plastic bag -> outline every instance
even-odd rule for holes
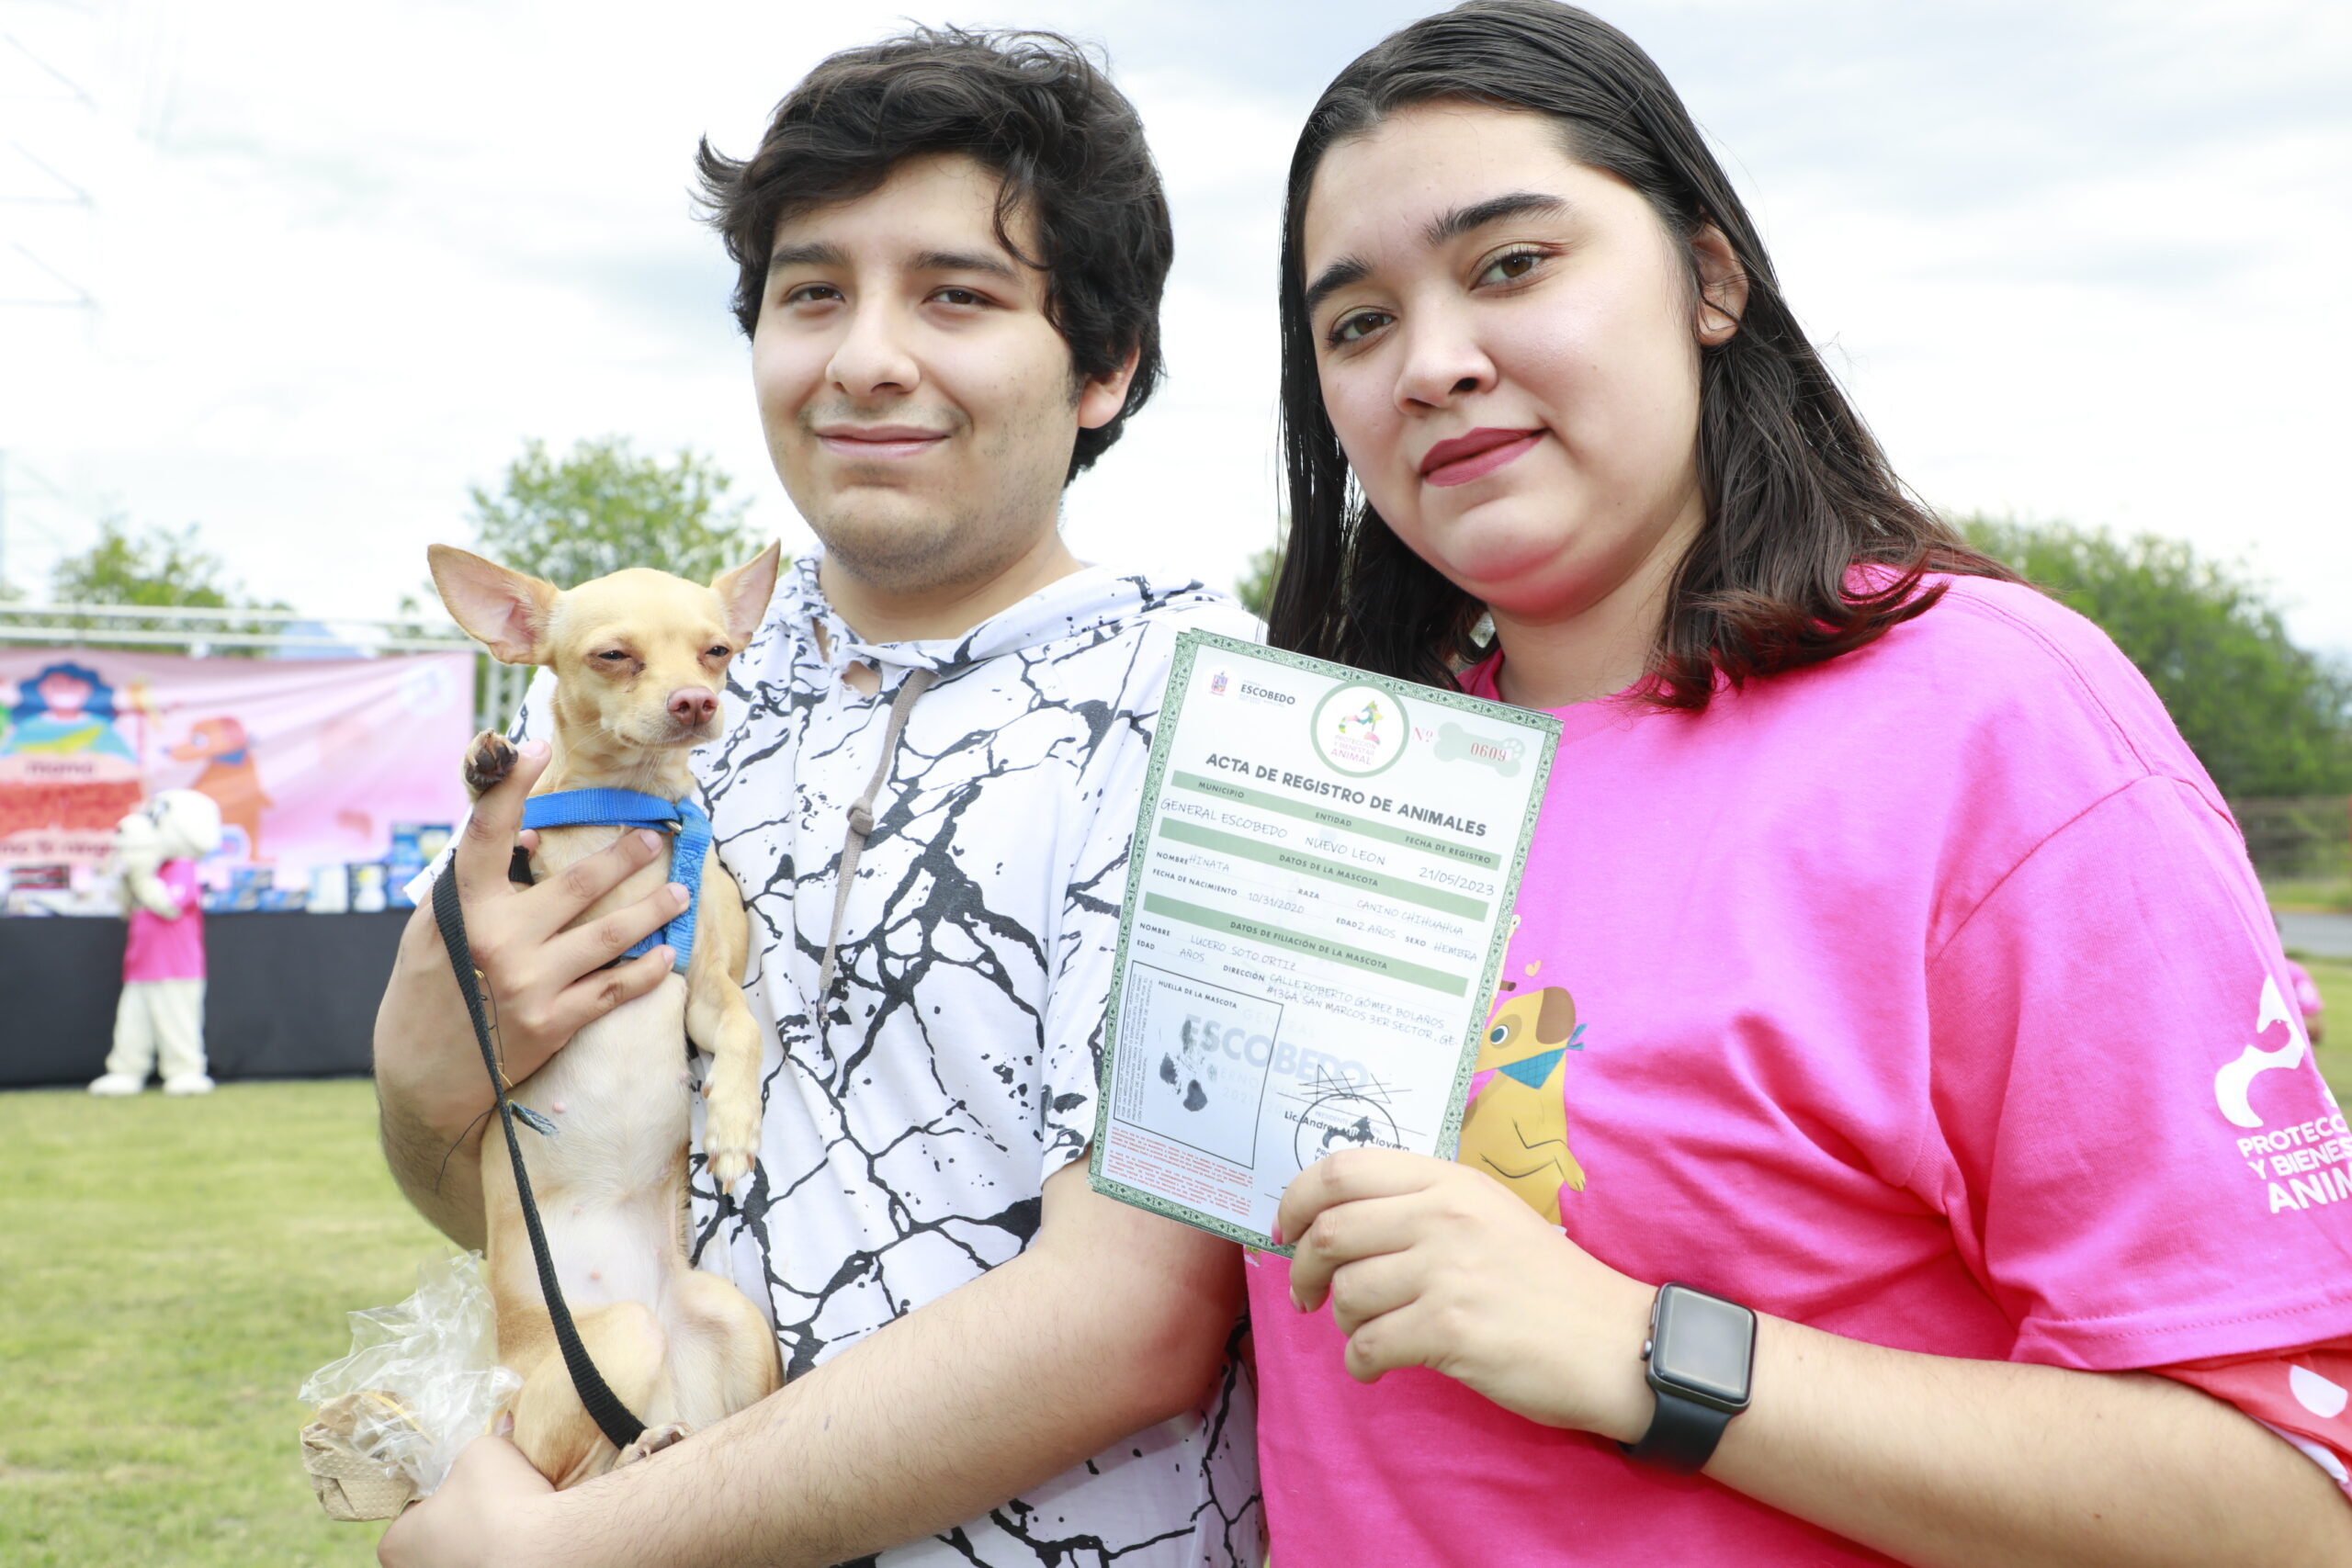
[[[390,1517],[409,1501],[437,1490],[463,1447],[485,1432],[493,1415],[522,1387],[519,1376],[496,1362],[495,1314],[477,1252],[434,1259],[419,1267],[417,1292],[398,1305],[351,1313],[352,1352],[319,1371],[302,1384],[299,1397],[317,1407],[316,1417],[302,1432],[304,1461],[322,1505],[333,1517],[356,1519]]]

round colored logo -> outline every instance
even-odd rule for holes
[[[1393,764],[1403,752],[1409,728],[1400,703],[1387,692],[1369,685],[1351,684],[1337,687],[1316,706],[1311,722],[1311,736],[1317,753],[1335,771],[1356,778],[1377,773]]]

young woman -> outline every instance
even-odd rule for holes
[[[1968,549],[1905,492],[1800,331],[1740,202],[1656,66],[1622,35],[1551,0],[1479,0],[1398,32],[1342,73],[1311,115],[1290,174],[1282,295],[1292,539],[1271,619],[1278,645],[1557,713],[1566,730],[1521,893],[1494,1032],[1533,1027],[1551,1045],[1568,1147],[1482,1138],[1454,1165],[1381,1149],[1340,1153],[1298,1178],[1281,1214],[1298,1258],[1252,1259],[1264,1480],[1277,1564],[2352,1562],[2343,1453],[2352,1450],[2352,1142],[2282,993],[2283,958],[2227,809],[2145,683],[2099,632]],[[1557,1168],[1557,1222],[1498,1179]]]

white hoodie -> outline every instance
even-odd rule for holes
[[[858,639],[822,597],[813,554],[786,572],[761,629],[730,666],[724,739],[695,754],[719,852],[751,907],[751,1007],[766,1032],[761,1161],[749,1189],[723,1211],[695,1154],[692,1238],[702,1267],[731,1276],[775,1323],[787,1379],[1020,1253],[1036,1233],[1044,1179],[1080,1156],[1091,1138],[1111,965],[1149,742],[1177,633],[1193,627],[1253,637],[1248,615],[1199,583],[1163,584],[1092,567],[1063,579],[956,639],[873,645]],[[1256,1568],[1261,1559],[1252,1411],[1247,1382],[1231,1367],[1204,1408],[1143,1434],[946,1535],[880,1554],[877,1563]],[[911,699],[842,915],[833,1000],[820,1020],[816,1005],[851,807],[875,777],[894,703],[911,669],[935,672]],[[879,670],[881,691],[862,695],[842,676],[857,661]],[[535,735],[536,690],[516,729]]]

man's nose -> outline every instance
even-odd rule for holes
[[[715,695],[708,688],[695,686],[681,688],[673,692],[667,704],[669,713],[680,725],[694,726],[706,722],[716,714],[718,704]]]
[[[888,300],[869,300],[857,306],[827,367],[828,379],[854,399],[863,400],[894,391],[901,394],[911,391],[922,382],[922,373],[905,341],[907,323],[899,319]]]

